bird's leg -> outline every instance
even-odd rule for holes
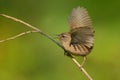
[[[83,60],[81,66],[82,67],[83,67],[85,63],[87,58],[85,57],[87,56],[83,56]]]

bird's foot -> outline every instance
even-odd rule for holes
[[[72,56],[68,51],[64,50],[64,55],[69,56],[67,57],[74,58]]]

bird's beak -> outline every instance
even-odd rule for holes
[[[59,38],[60,34],[55,34],[55,38]]]
[[[57,37],[58,37],[61,35],[59,34],[54,35]]]

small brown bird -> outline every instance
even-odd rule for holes
[[[67,51],[72,54],[78,56],[83,56],[84,58],[82,65],[83,65],[86,59],[86,55],[88,55],[91,51],[93,47],[94,43],[94,31],[93,29],[91,20],[86,9],[82,7],[79,7],[75,9],[74,8],[69,18],[70,32],[66,32],[59,35],[59,39],[64,47],[66,51]]]

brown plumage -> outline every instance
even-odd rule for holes
[[[74,8],[69,18],[70,32],[68,32],[60,34],[59,38],[65,49],[69,52],[74,55],[81,56],[85,56],[90,53],[93,47],[94,43],[94,31],[93,29],[91,20],[86,9],[82,7],[79,7],[75,9]]]

